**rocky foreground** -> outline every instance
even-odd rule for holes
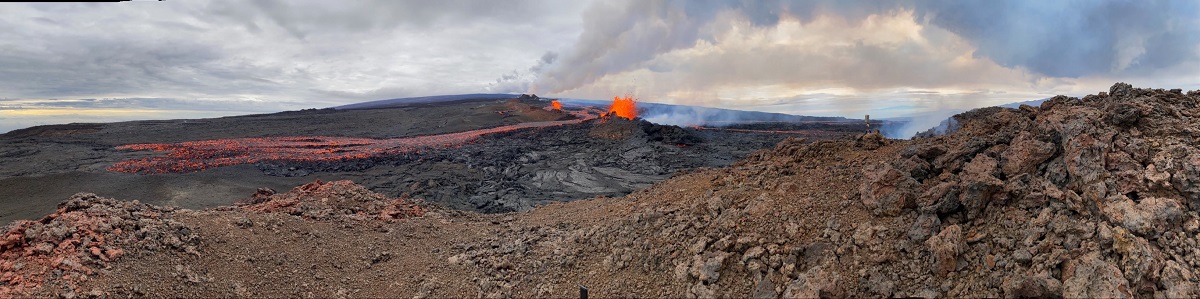
[[[1139,297],[1192,298],[1200,296],[1200,217],[1200,91],[1137,89],[1118,83],[1108,92],[1081,98],[1055,97],[1036,107],[981,109],[955,116],[959,127],[947,135],[908,141],[886,140],[870,133],[853,140],[806,142],[792,138],[726,168],[691,171],[624,197],[591,199],[543,206],[527,212],[491,215],[445,210],[411,199],[381,197],[347,181],[315,182],[281,194],[264,191],[233,206],[199,212],[79,195],[61,204],[58,212],[38,221],[11,223],[0,236],[0,295],[245,297],[576,297],[583,286],[595,297],[744,297],[767,298],[850,297]]]

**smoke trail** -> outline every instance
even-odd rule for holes
[[[624,3],[604,1],[599,1],[584,14],[585,28],[572,52],[565,56],[562,62],[538,77],[537,87],[549,92],[560,92],[592,83],[606,75],[631,70],[659,55],[673,50],[692,47],[700,40],[712,41],[714,35],[705,26],[711,23],[720,12],[733,10],[750,17],[751,24],[755,26],[774,26],[779,20],[780,1],[691,1],[659,0],[655,1],[629,1]]]
[[[933,111],[899,119],[902,124],[889,126],[884,126],[881,131],[886,137],[896,139],[909,139],[913,137],[918,133],[930,130],[937,135],[945,134],[949,128],[954,125],[954,121],[951,116],[967,111],[963,109],[941,109]],[[891,122],[894,124],[898,122]]]
[[[557,61],[559,54],[555,52],[549,51],[540,57],[536,63],[525,71],[515,70],[507,74],[503,74],[487,87],[489,92],[502,93],[524,93],[532,91],[528,93],[535,93],[533,85],[533,80],[549,66]]]

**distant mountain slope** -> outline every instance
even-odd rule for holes
[[[1009,103],[1010,104],[999,105],[999,107],[1018,109],[1021,105],[1040,106],[1042,102],[1049,100],[1051,98],[1044,98],[1042,99],[1032,100],[1028,101]]]
[[[446,95],[428,96],[420,97],[398,98],[358,103],[333,107],[334,109],[343,110],[370,109],[390,108],[397,106],[413,104],[446,102],[476,99],[494,99],[515,98],[520,95],[508,94],[481,94],[468,94]]]
[[[753,111],[747,111],[696,106],[679,105],[639,102],[637,106],[641,117],[653,123],[685,126],[690,125],[718,125],[751,122],[796,122],[819,121],[847,121],[852,119],[840,117],[820,117]],[[482,94],[473,94],[444,95],[390,99],[366,102],[333,107],[338,110],[380,109],[413,104],[435,103],[479,99],[493,99],[516,98],[522,96],[518,94]],[[584,106],[607,107],[612,103],[607,100],[575,99],[569,98],[555,98],[567,106]]]

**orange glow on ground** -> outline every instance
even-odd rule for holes
[[[529,128],[537,128],[580,123],[590,118],[572,120],[524,123],[493,128],[446,134],[386,139],[317,136],[313,137],[275,137],[224,139],[154,144],[132,144],[116,147],[121,150],[165,152],[166,155],[119,162],[108,168],[109,171],[131,173],[151,174],[195,172],[217,167],[271,161],[291,161],[302,162],[341,161],[374,158],[460,146],[475,140],[483,135]]]

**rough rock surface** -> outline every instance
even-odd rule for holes
[[[56,212],[37,221],[18,221],[6,226],[0,235],[0,298],[34,295],[42,296],[56,294],[68,297],[85,294],[76,292],[76,286],[113,262],[166,250],[195,253],[198,239],[189,226],[171,218],[173,214],[189,211],[147,205],[132,201],[121,201],[101,197],[88,193],[79,193],[60,204]]]
[[[1131,297],[1190,298],[1197,297],[1200,244],[1200,172],[1200,93],[1141,89],[1118,83],[1108,92],[1081,98],[1056,97],[1037,107],[979,109],[956,116],[956,129],[946,135],[865,147],[856,139],[809,142],[791,138],[725,168],[693,170],[620,198],[603,197],[539,207],[526,212],[488,215],[439,210],[396,221],[334,219],[317,221],[290,213],[264,213],[244,208],[172,214],[202,237],[196,256],[174,251],[152,252],[139,259],[119,259],[77,286],[115,296],[161,293],[192,297],[257,297],[261,296],[366,297],[575,297],[582,285],[594,297],[785,297]],[[147,277],[179,282],[168,286],[138,284]]]
[[[703,167],[724,167],[755,150],[768,147],[789,136],[782,134],[688,129],[617,117],[602,117],[581,123],[487,135],[471,143],[457,147],[374,159],[325,162],[260,162],[255,166],[269,175],[302,176],[343,171],[394,169],[394,173],[354,180],[373,191],[400,197],[421,198],[430,203],[456,209],[492,213],[526,211],[538,205],[597,196],[621,196],[668,178],[676,172]],[[843,135],[850,136],[854,133],[838,132]],[[825,129],[841,127],[830,125]]]

